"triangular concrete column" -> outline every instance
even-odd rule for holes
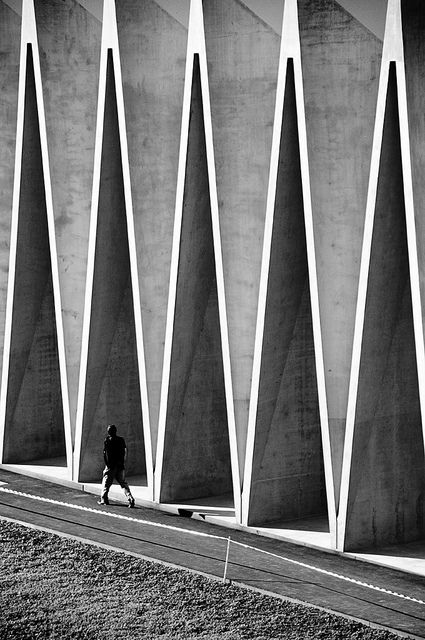
[[[232,389],[217,196],[202,5],[201,0],[192,0],[190,14],[174,230],[160,411],[156,468],[155,496],[157,501],[216,497],[220,494],[231,492],[237,519],[240,512],[240,490]],[[201,401],[202,411],[197,406],[197,399]]]
[[[136,252],[121,73],[114,0],[104,0],[98,107],[86,292],[76,431],[76,445],[74,457],[74,480],[99,480],[103,462],[102,446],[107,424],[113,422],[126,440],[129,452],[127,474],[145,477],[146,497],[151,500],[153,493],[153,469],[147,393]]]
[[[22,10],[21,48],[13,205],[2,385],[0,403],[0,459],[6,463],[36,462],[49,465],[52,459],[61,459],[67,476],[71,477],[72,450],[65,354],[54,220],[44,108],[34,8],[32,0],[24,0]]]
[[[422,417],[425,404],[424,349],[412,186],[400,4],[399,0],[389,0],[371,162],[352,360],[338,523],[338,548],[342,550],[413,540],[425,536],[422,513],[425,485],[423,476],[424,460]]]

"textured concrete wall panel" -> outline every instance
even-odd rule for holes
[[[385,116],[366,305],[355,422],[347,517],[345,548],[349,550],[361,547],[405,542],[423,537],[425,533],[424,510],[425,483],[424,472],[424,458],[414,337],[401,162],[395,68],[393,63],[391,68]]]
[[[151,0],[120,0],[116,6],[123,85],[133,201],[143,326],[153,452],[155,452],[158,420],[166,317],[176,190],[187,38],[187,29]]]
[[[425,109],[425,93],[423,89],[425,78],[425,4],[419,0],[402,0],[402,11],[407,95],[408,116],[411,151],[413,188],[416,226],[420,283],[422,303],[422,317],[425,318],[425,215],[425,187],[423,177],[425,173],[425,122],[423,116]]]
[[[208,0],[204,5],[205,31],[210,90],[212,119],[222,242],[224,275],[229,331],[230,352],[234,392],[235,414],[241,470],[244,461],[258,297],[274,109],[275,105],[280,37],[238,0]]]
[[[101,24],[75,0],[35,0],[35,6],[49,154],[61,294],[64,333],[72,429],[74,429],[77,398],[83,315],[92,183],[100,53]]]
[[[2,367],[4,331],[6,304],[9,257],[11,216],[12,208],[13,177],[15,158],[16,126],[18,89],[20,28],[20,17],[2,2],[0,2],[0,90],[1,94],[0,107],[0,362]]]
[[[300,0],[298,4],[305,99],[307,133],[317,265],[318,286],[331,443],[336,497],[339,492],[356,305],[368,181],[377,96],[382,44],[370,31],[332,0]]]

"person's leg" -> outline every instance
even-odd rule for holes
[[[114,474],[114,469],[110,469],[109,467],[105,467],[103,473],[102,483],[101,498],[98,504],[109,504],[108,495],[109,490],[113,482]]]
[[[131,508],[135,506],[135,501],[125,477],[125,469],[120,469],[116,471],[115,477],[117,481],[123,489],[126,496],[130,505],[127,505]]]

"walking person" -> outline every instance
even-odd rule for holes
[[[133,497],[129,486],[125,478],[125,464],[127,456],[127,448],[124,438],[117,435],[117,429],[115,425],[111,424],[107,429],[108,436],[104,439],[104,446],[103,453],[105,465],[103,473],[101,498],[97,504],[109,505],[108,492],[115,478],[123,489],[128,501],[128,506],[132,509],[135,505],[135,501]]]

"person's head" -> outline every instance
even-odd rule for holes
[[[110,436],[115,436],[117,432],[117,429],[115,425],[113,424],[109,425],[108,426],[107,431]]]

